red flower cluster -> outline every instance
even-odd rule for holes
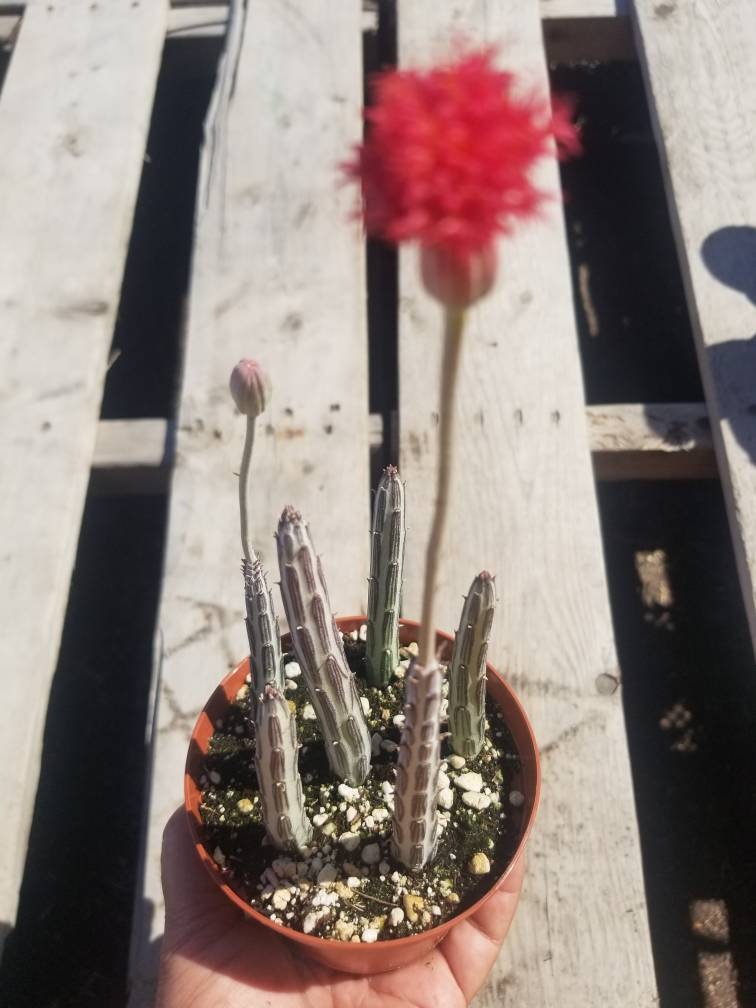
[[[490,246],[496,234],[508,231],[515,219],[534,215],[545,198],[528,177],[536,160],[549,151],[553,137],[563,154],[577,153],[580,145],[565,102],[551,110],[546,101],[535,96],[516,95],[516,77],[494,67],[494,50],[490,48],[463,54],[449,64],[424,71],[389,71],[378,76],[374,83],[374,105],[365,113],[370,127],[366,140],[346,167],[347,175],[361,184],[365,225],[370,234],[391,242],[415,240],[462,263]]]

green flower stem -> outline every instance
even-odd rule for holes
[[[254,441],[255,417],[247,415],[246,431],[239,476],[239,497],[241,540],[244,559],[248,561],[251,559],[251,551],[248,536],[248,498],[250,463]]]
[[[444,343],[441,373],[439,447],[435,507],[430,537],[427,545],[418,663],[425,668],[435,659],[435,641],[434,608],[436,584],[448,509],[449,486],[452,468],[455,414],[455,396],[465,319],[465,310],[446,306]]]

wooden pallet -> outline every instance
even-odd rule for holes
[[[375,28],[376,8],[305,0],[243,5],[119,1],[32,0],[0,7],[0,36],[15,48],[1,98],[0,315],[3,326],[2,553],[5,583],[0,751],[8,797],[0,826],[0,921],[14,920],[35,793],[47,696],[55,667],[88,479],[94,492],[169,492],[170,516],[150,728],[153,762],[131,963],[131,1008],[152,1004],[162,912],[158,862],[162,824],[180,800],[182,766],[190,724],[216,680],[246,651],[237,580],[235,477],[241,432],[227,405],[226,382],[231,362],[250,352],[264,360],[277,384],[268,433],[259,438],[255,459],[258,494],[251,538],[266,543],[281,504],[293,500],[309,515],[321,553],[339,558],[342,575],[332,601],[339,612],[364,611],[369,488],[368,447],[396,437],[414,516],[405,603],[408,616],[419,611],[419,559],[429,514],[424,494],[436,452],[433,406],[413,393],[433,365],[437,312],[417,284],[413,252],[402,253],[400,265],[400,398],[396,432],[368,414],[363,241],[348,219],[348,194],[334,189],[332,167],[360,136],[363,79],[360,35]],[[507,61],[546,89],[542,27],[555,51],[594,57],[629,54],[634,31],[656,120],[706,393],[706,404],[584,406],[563,224],[558,205],[539,226],[507,241],[505,273],[495,295],[472,313],[459,420],[470,452],[466,480],[454,499],[448,571],[496,568],[503,588],[492,658],[511,678],[532,714],[544,759],[544,794],[521,912],[480,1004],[652,1006],[656,997],[628,759],[590,462],[598,479],[722,477],[752,636],[756,642],[755,402],[753,396],[753,285],[740,266],[756,216],[756,10],[750,0],[634,0],[503,0],[495,6],[479,0],[398,0],[399,58],[403,64],[433,57],[456,28],[479,40],[506,40]],[[162,46],[165,36],[227,35],[203,150],[181,404],[177,420],[99,421],[99,408]],[[461,588],[457,576],[441,590],[441,623],[454,625]],[[575,19],[591,18],[590,51],[574,53]],[[556,165],[542,167],[541,185],[557,192]]]

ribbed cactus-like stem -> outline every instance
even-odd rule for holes
[[[283,695],[274,685],[267,684],[257,699],[255,707],[255,734],[256,740],[255,761],[263,821],[274,845],[280,849],[301,851],[309,844],[312,837],[312,827],[305,810],[301,781],[297,764],[298,748],[295,717]]]
[[[404,502],[404,488],[395,466],[388,466],[384,471],[375,496],[371,537],[371,562],[369,584],[366,659],[366,679],[372,686],[386,686],[399,662],[398,624],[399,620],[405,533]]]
[[[245,621],[250,651],[250,660],[252,679],[251,695],[256,698],[263,693],[267,684],[273,684],[280,692],[284,691],[284,671],[278,620],[275,614],[273,600],[261,562],[255,552],[251,550],[251,557],[242,561],[246,615]]]
[[[405,682],[405,721],[401,737],[395,788],[392,828],[392,855],[413,871],[419,870],[433,858],[437,844],[437,822],[436,801],[437,785],[440,766],[440,712],[442,693],[441,667],[435,659],[424,668],[416,658],[410,667]]]
[[[334,773],[350,784],[361,784],[368,774],[371,754],[370,738],[353,674],[346,660],[342,639],[332,614],[320,560],[316,555],[308,527],[300,513],[290,506],[282,514],[276,534],[283,600],[293,644],[324,738],[327,757]]]
[[[449,719],[452,749],[459,755],[469,759],[477,755],[483,743],[485,734],[486,658],[496,601],[494,579],[490,573],[483,571],[474,580],[466,597],[455,641],[449,672]]]

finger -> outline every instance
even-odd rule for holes
[[[484,905],[474,914],[459,923],[449,934],[439,947],[467,1001],[471,1000],[482,985],[493,965],[514,916],[519,898],[524,870],[524,859],[522,854],[514,864],[510,872],[498,885]]]
[[[236,916],[234,909],[226,903],[197,855],[189,832],[185,809],[179,808],[172,815],[164,828],[161,861],[162,881],[166,913],[166,933],[179,923],[184,924],[192,920],[197,921],[206,916]]]

